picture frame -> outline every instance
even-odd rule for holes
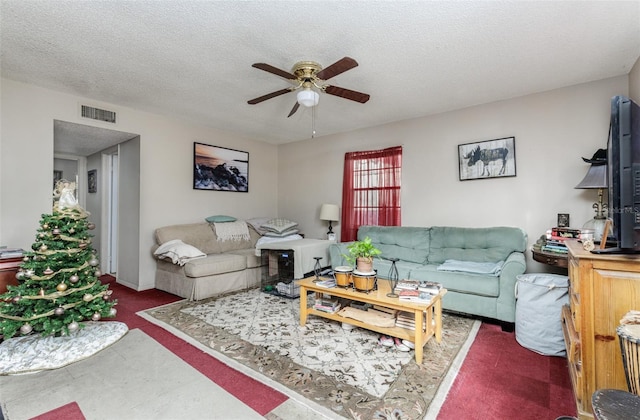
[[[560,227],[569,227],[570,225],[570,214],[566,213],[558,213],[557,216],[557,226]]]
[[[55,190],[57,182],[61,180],[62,179],[63,171],[61,170],[53,170],[53,187]]]
[[[464,144],[458,145],[459,169],[459,181],[482,179],[505,177],[512,177],[516,176],[515,136]]]
[[[204,190],[238,192],[249,192],[249,153],[238,150],[196,142],[194,142],[194,146],[193,161],[194,165],[193,172],[193,188],[197,190]]]
[[[88,170],[87,177],[88,193],[97,193],[97,169]]]

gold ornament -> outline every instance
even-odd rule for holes
[[[93,314],[91,318],[94,321],[99,321],[101,319],[101,315],[97,312]]]
[[[69,229],[69,233],[73,234],[74,232],[75,234],[75,230],[73,227]]]
[[[50,226],[46,223],[41,226],[45,229],[48,229],[49,227]]]
[[[48,248],[46,244],[44,244],[39,247],[41,248],[39,248],[41,252],[43,252],[47,251]]]
[[[93,295],[89,294],[85,294],[83,297],[83,301],[88,302],[92,300],[93,299]]]
[[[67,290],[67,285],[65,283],[61,283],[57,285],[56,289],[60,292],[65,292],[63,291]]]

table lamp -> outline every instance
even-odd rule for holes
[[[606,203],[603,203],[603,189],[608,188],[607,171],[607,151],[604,149],[598,149],[591,159],[581,158],[586,162],[591,164],[584,178],[575,188],[578,189],[598,189],[598,201],[592,206],[597,214],[583,225],[583,229],[594,229],[594,241],[601,241],[607,217],[605,215],[608,209]]]
[[[329,221],[329,226],[328,230],[327,235],[330,240],[335,239],[335,235],[332,229],[332,222],[337,222],[339,219],[339,208],[337,205],[329,204],[322,204],[320,212],[320,219],[324,221]]]

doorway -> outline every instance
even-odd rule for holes
[[[132,254],[127,243],[121,243],[123,239],[130,242],[126,229],[136,233],[139,214],[128,208],[122,209],[122,189],[120,183],[120,179],[132,179],[131,173],[139,174],[139,135],[108,129],[54,120],[54,156],[77,162],[75,178],[69,179],[76,182],[78,203],[90,213],[89,219],[96,227],[92,232],[93,247],[98,253],[101,271],[115,276],[118,282],[136,288],[132,280],[137,278],[139,264],[137,252]],[[92,171],[92,189],[88,184],[88,171]],[[126,195],[132,187],[127,186],[123,191]],[[122,160],[123,152],[127,159]],[[123,170],[126,177],[120,176]],[[57,163],[54,159],[54,171]],[[125,255],[124,260],[118,256]],[[121,281],[123,272],[125,279]],[[139,194],[139,185],[136,189]]]

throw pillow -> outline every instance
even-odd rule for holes
[[[184,266],[189,260],[207,257],[204,253],[195,247],[185,243],[178,239],[174,239],[163,244],[153,253],[160,259],[164,259],[171,260],[173,264]]]
[[[255,217],[257,218],[252,218],[245,221],[250,225],[261,235],[263,235],[268,232],[266,229],[262,228],[262,224],[264,224],[268,222],[268,221],[272,219],[272,217]]]
[[[261,226],[264,229],[272,232],[281,233],[288,230],[295,228],[298,224],[298,223],[285,219],[280,218],[276,218],[270,220],[266,223]]]
[[[210,216],[204,219],[208,222],[211,223],[216,223],[233,222],[237,220],[235,217],[223,215],[213,215],[215,216]]]
[[[269,232],[269,231],[264,234],[264,236],[269,237],[279,238],[288,236],[296,234],[300,231],[296,228],[282,232],[282,233],[273,232]]]

